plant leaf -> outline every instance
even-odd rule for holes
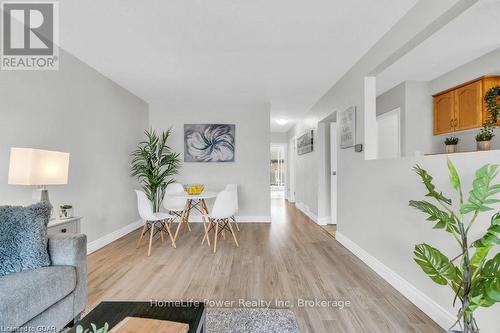
[[[461,185],[460,178],[456,169],[451,160],[448,157],[447,161],[447,165],[450,173],[450,182],[453,188],[457,190],[461,191],[460,189]]]
[[[480,274],[481,278],[479,282],[484,283],[486,298],[492,301],[500,302],[500,252],[494,258],[486,262]]]
[[[491,247],[495,245],[500,245],[500,213],[496,213],[491,219],[491,223],[485,235],[472,243],[472,246],[479,248],[482,247]]]
[[[469,198],[467,202],[461,205],[461,209],[460,210],[463,215],[472,212],[482,212],[492,210],[488,205],[498,202],[496,199],[491,199],[490,197],[500,192],[500,185],[490,185],[492,181],[498,173],[498,165],[487,164],[476,171],[471,191],[469,193]]]
[[[420,201],[412,201],[408,202],[410,206],[416,208],[421,211],[429,215],[426,221],[437,221],[434,227],[436,229],[444,229],[448,232],[458,232],[457,222],[454,216],[447,213],[441,210],[434,205],[424,200]]]
[[[441,193],[436,191],[435,188],[434,184],[432,183],[433,177],[429,175],[427,171],[423,169],[418,165],[414,166],[414,171],[419,175],[428,191],[427,195],[426,196],[435,198],[436,199],[449,205],[451,205],[451,199],[447,198]]]
[[[441,285],[446,285],[450,281],[455,280],[457,272],[456,269],[446,256],[442,254],[439,250],[427,244],[420,244],[415,246],[414,255],[415,255],[414,259],[416,262],[429,277],[435,282]]]

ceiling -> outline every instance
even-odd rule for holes
[[[287,0],[214,0],[210,1],[196,0],[105,0],[66,0],[60,2],[60,39],[62,47],[127,89],[150,103],[164,103],[187,100],[216,101],[247,99],[268,102],[271,108],[271,130],[277,132],[288,130],[295,120],[301,119],[313,104],[386,32],[415,4],[416,0],[361,0],[337,1],[327,0],[309,1]],[[275,120],[281,118],[291,120],[285,127],[277,125]]]
[[[451,71],[500,47],[500,21],[498,17],[500,10],[500,0],[481,0],[449,23],[414,49],[377,76],[377,93],[380,94],[392,88],[402,82],[411,80],[420,81],[431,81]]]

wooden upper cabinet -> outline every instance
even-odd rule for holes
[[[487,77],[482,80],[482,86],[483,96],[492,88],[496,86],[500,86],[500,77],[498,76],[490,76],[492,77]],[[485,120],[489,118],[489,114],[488,114],[484,99],[482,100],[483,106],[483,119]],[[495,124],[500,127],[500,120]]]
[[[487,91],[493,87],[500,85],[500,76],[487,76],[469,82],[437,94],[433,96],[434,112],[434,134],[436,135],[483,127],[483,122],[488,118],[488,115],[484,101],[484,96]],[[500,125],[500,120],[497,124]]]
[[[453,97],[453,92],[450,92],[434,97],[434,135],[452,132],[453,130],[454,109],[453,104],[454,104]]]
[[[481,127],[483,119],[482,97],[481,88],[482,88],[481,81],[477,81],[459,88],[454,91],[455,107],[455,118],[454,123],[456,131],[471,129]]]

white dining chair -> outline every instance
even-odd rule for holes
[[[135,189],[137,195],[138,209],[140,217],[144,220],[144,224],[137,246],[138,249],[141,244],[143,238],[145,234],[149,231],[150,234],[149,239],[148,255],[150,257],[153,238],[159,231],[162,242],[164,242],[164,237],[163,232],[166,232],[170,237],[173,247],[176,248],[175,242],[169,227],[170,222],[176,217],[170,214],[164,213],[154,213],[151,203],[144,192]],[[155,233],[155,228],[157,229]]]
[[[217,247],[217,241],[219,233],[221,233],[225,230],[229,231],[232,235],[237,247],[239,247],[236,235],[230,222],[231,217],[236,213],[237,208],[237,204],[234,193],[233,191],[224,190],[219,193],[216,198],[212,209],[209,214],[204,216],[209,222],[209,226],[205,231],[205,235],[202,241],[202,245],[206,239],[208,239],[210,231],[214,231],[214,247],[213,252],[216,253]]]
[[[238,197],[237,184],[227,184],[225,188],[225,190],[229,191],[233,191],[235,198],[236,206],[236,210],[235,215],[232,216],[231,219],[235,225],[237,230],[240,231],[238,224],[236,220],[235,216],[238,212],[239,207],[238,202]]]
[[[179,183],[173,183],[168,185],[165,191],[163,202],[163,206],[171,215],[175,215],[178,219],[180,224],[182,222],[181,220],[183,213],[187,208],[188,202],[185,198],[180,198],[175,196],[175,194],[183,194],[185,193],[183,185]],[[188,222],[186,224],[189,231],[191,230]]]

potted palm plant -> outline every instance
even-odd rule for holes
[[[448,137],[445,139],[446,153],[455,153],[457,150],[457,146],[459,142],[459,138],[455,137],[451,136],[453,137]]]
[[[170,183],[174,182],[173,176],[177,174],[180,164],[179,154],[173,151],[167,144],[168,139],[171,134],[171,129],[158,135],[153,129],[145,131],[146,139],[138,144],[137,149],[132,152],[131,175],[139,180],[143,190],[152,204],[154,212],[159,212],[166,188]]]
[[[453,291],[456,299],[461,303],[457,316],[457,320],[451,329],[458,325],[461,330],[448,332],[478,333],[479,329],[473,313],[480,307],[489,307],[500,301],[500,252],[493,256],[488,254],[495,253],[494,247],[500,244],[500,211],[492,215],[490,225],[482,237],[469,241],[470,231],[480,214],[493,211],[492,205],[500,202],[495,196],[500,192],[500,184],[492,184],[499,171],[499,166],[488,164],[477,170],[468,198],[464,197],[460,177],[455,167],[449,159],[448,164],[451,185],[457,192],[459,210],[454,210],[452,200],[436,189],[432,178],[427,171],[416,165],[415,170],[420,177],[428,192],[426,196],[430,200],[410,201],[409,205],[421,211],[427,215],[427,221],[435,222],[434,228],[445,230],[458,244],[457,254],[452,260],[445,256],[440,250],[426,243],[416,245],[414,249],[414,259],[424,272],[437,284],[449,286]]]

